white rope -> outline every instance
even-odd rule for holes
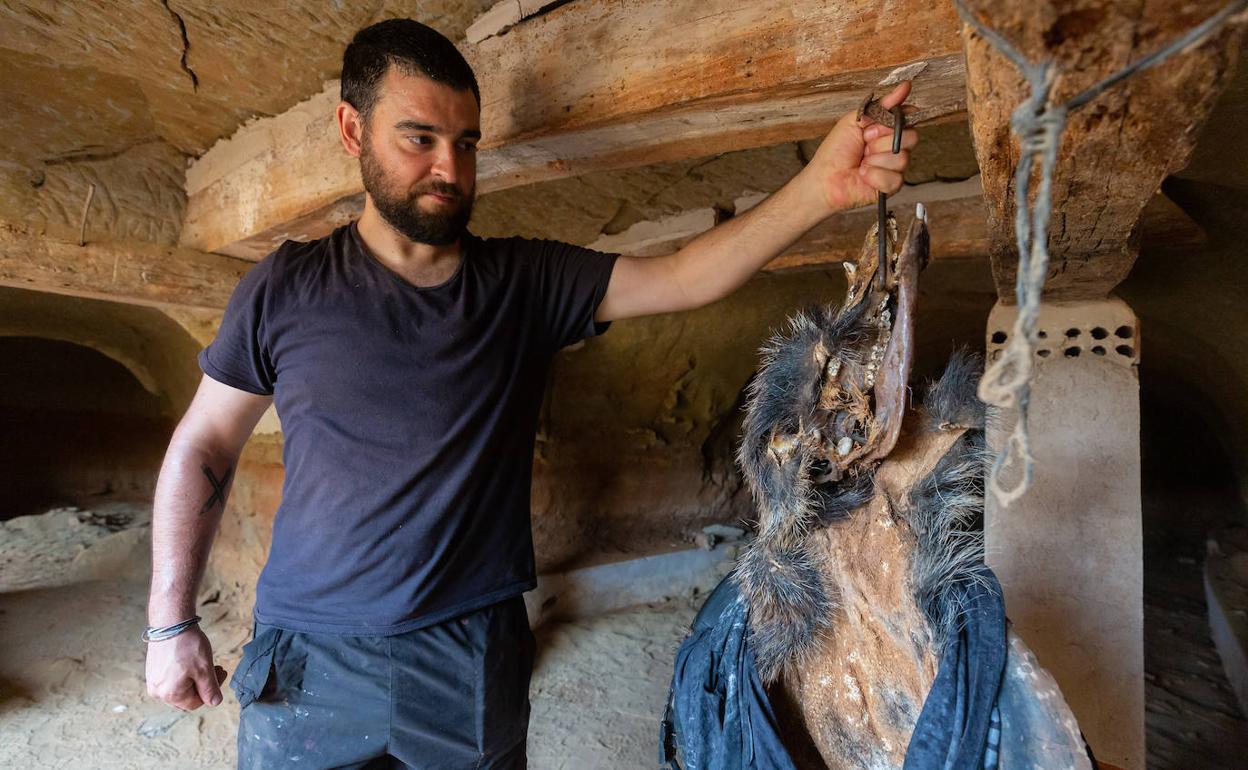
[[[1030,488],[1034,466],[1027,420],[1031,378],[1033,374],[1036,324],[1049,261],[1047,244],[1051,207],[1051,189],[1058,148],[1069,112],[1080,107],[1129,76],[1149,68],[1200,43],[1248,6],[1248,0],[1236,0],[1178,39],[1093,85],[1063,105],[1050,104],[1050,95],[1056,72],[1052,62],[1031,62],[998,33],[982,24],[965,6],[963,0],[953,0],[960,17],[1020,70],[1030,85],[1030,96],[1011,114],[1011,129],[1020,142],[1020,158],[1015,177],[1016,203],[1015,231],[1019,260],[1015,289],[1018,312],[1011,335],[999,359],[990,365],[981,380],[977,394],[987,405],[1017,409],[1018,418],[990,470],[987,487],[1002,507],[1008,507]],[[1031,177],[1037,163],[1040,167],[1040,184],[1034,204],[1029,203]],[[1019,480],[1011,487],[1002,480],[1008,469],[1018,468]]]

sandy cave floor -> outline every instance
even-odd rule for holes
[[[19,582],[27,590],[0,592],[0,768],[233,768],[237,705],[231,695],[221,707],[183,714],[146,697],[142,680],[144,647],[135,637],[144,623],[147,571],[146,510],[120,508],[87,515],[61,509],[59,528],[49,520],[0,524],[0,584]],[[575,622],[546,624],[539,632],[540,656],[531,691],[533,707],[529,744],[530,765],[539,770],[567,768],[654,768],[658,725],[675,651],[697,609],[698,600],[679,600]],[[1197,559],[1175,555],[1152,562],[1146,592],[1149,770],[1234,767],[1248,752],[1248,724],[1239,713],[1209,637]],[[232,671],[250,627],[237,613],[209,607],[209,632],[223,664]],[[65,551],[22,541],[62,531]],[[103,575],[107,568],[124,566],[125,577]],[[96,530],[97,543],[72,518]],[[53,587],[37,588],[40,572]],[[23,562],[21,552],[40,556]]]
[[[99,547],[117,548],[102,541],[123,535],[133,544],[127,577],[100,578],[97,566],[86,571],[96,579],[69,585],[0,593],[0,767],[29,769],[87,767],[109,770],[128,768],[234,768],[237,703],[229,692],[222,706],[183,714],[147,697],[143,685],[144,646],[135,638],[145,623],[147,541],[130,531],[103,535]],[[699,602],[678,598],[668,602],[576,622],[546,624],[538,631],[540,654],[531,689],[530,766],[541,770],[567,768],[650,768],[656,765],[658,723],[666,696],[674,654],[695,613]],[[251,626],[233,613],[210,609],[203,613],[219,660],[232,672]],[[0,523],[0,579],[35,585],[39,576],[20,564],[21,535]],[[64,583],[75,573],[74,558],[57,557],[45,546],[38,564],[54,569],[43,580]],[[68,550],[82,564],[83,543],[91,540],[76,527],[63,527]],[[18,523],[47,536],[50,521]],[[144,511],[136,511],[133,520],[145,523]],[[62,525],[73,515],[61,511]]]

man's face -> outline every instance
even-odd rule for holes
[[[419,75],[405,75],[392,66],[383,80],[371,115],[365,120],[360,152],[362,183],[385,221],[412,241],[437,245],[451,244],[462,235],[470,218],[475,191],[476,146],[480,137],[479,108],[471,90],[458,91]]]

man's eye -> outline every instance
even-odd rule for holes
[[[459,148],[463,151],[468,152],[476,152],[478,148],[476,144],[472,143],[463,142],[459,144]]]
[[[432,137],[426,136],[418,135],[409,137],[409,141],[414,144],[423,145],[432,143]]]

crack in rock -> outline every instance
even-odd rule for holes
[[[193,91],[197,92],[198,88],[198,77],[188,63],[188,57],[190,45],[185,23],[182,17],[175,11],[171,7],[168,0],[161,0],[162,4],[168,12],[178,27],[182,43],[182,53],[180,63],[182,70],[187,73],[190,78],[192,83]]]

